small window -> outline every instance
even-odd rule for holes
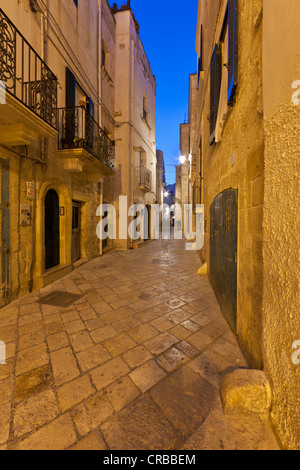
[[[143,119],[148,122],[149,109],[148,108],[148,99],[145,95],[143,98]]]
[[[203,72],[203,25],[201,25],[200,45],[200,56],[198,59],[198,86],[199,88],[200,77],[200,73]]]

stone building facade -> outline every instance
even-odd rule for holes
[[[115,116],[116,128],[115,133],[116,149],[116,165],[115,206],[119,215],[119,197],[127,195],[128,201],[128,207],[135,205],[143,204],[147,209],[147,213],[140,216],[147,218],[148,232],[139,234],[141,240],[150,238],[151,210],[150,206],[156,202],[156,153],[155,130],[156,83],[140,37],[138,24],[130,7],[124,7],[115,11],[114,16],[116,23],[116,74],[115,97]],[[133,246],[132,234],[128,234],[128,239],[118,239],[115,243],[115,249],[127,249]],[[131,215],[127,222],[133,221]],[[119,218],[116,225],[119,230]]]
[[[129,195],[129,201],[152,203],[156,200],[155,82],[137,30],[137,24],[130,9],[118,11],[111,7],[107,0],[68,0],[47,2],[23,0],[2,0],[0,16],[0,36],[3,52],[0,65],[1,101],[0,109],[1,251],[1,307],[16,298],[66,275],[75,267],[119,245],[112,240],[99,240],[96,232],[99,222],[106,214],[99,215],[97,209],[101,203],[114,204],[119,194]],[[144,170],[147,180],[139,180],[141,164],[151,172]]]
[[[225,317],[236,335],[250,366],[265,370],[273,389],[273,400],[271,414],[272,423],[283,445],[288,448],[300,448],[299,367],[292,362],[293,343],[300,338],[299,307],[299,230],[299,217],[297,209],[299,198],[297,164],[298,147],[296,133],[299,129],[299,103],[296,84],[299,88],[299,29],[296,24],[300,6],[298,1],[255,0],[250,2],[240,0],[201,0],[199,4],[196,40],[196,51],[198,55],[197,96],[194,100],[195,86],[190,87],[190,102],[195,103],[189,118],[189,127],[196,129],[191,139],[192,168],[191,185],[196,187],[193,199],[205,204],[205,242],[202,256],[208,264],[208,274]],[[196,182],[197,178],[201,181],[198,190]]]

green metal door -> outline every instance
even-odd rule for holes
[[[222,311],[233,331],[236,332],[237,310],[237,248],[238,226],[238,191],[231,189],[224,191],[216,197],[210,209],[210,280],[216,295]]]

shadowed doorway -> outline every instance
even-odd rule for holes
[[[215,292],[222,311],[234,332],[236,332],[237,320],[237,252],[238,230],[238,191],[233,189],[227,189],[217,196],[210,208],[210,281]]]
[[[56,266],[60,264],[60,258],[59,253],[60,249],[59,238],[60,229],[59,224],[59,199],[58,195],[55,190],[50,189],[47,193],[45,197],[45,268],[46,270]]]

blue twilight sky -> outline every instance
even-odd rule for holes
[[[175,168],[167,165],[178,165],[180,152],[179,141],[180,123],[184,122],[184,118],[188,119],[188,96],[189,74],[197,72],[197,57],[195,51],[195,42],[197,19],[198,0],[131,0],[131,7],[140,26],[140,36],[157,83],[156,120],[156,135],[157,149],[163,150],[165,160],[167,184],[175,183]],[[118,6],[126,4],[126,0],[115,0]],[[113,4],[114,0],[110,0],[110,4]]]

